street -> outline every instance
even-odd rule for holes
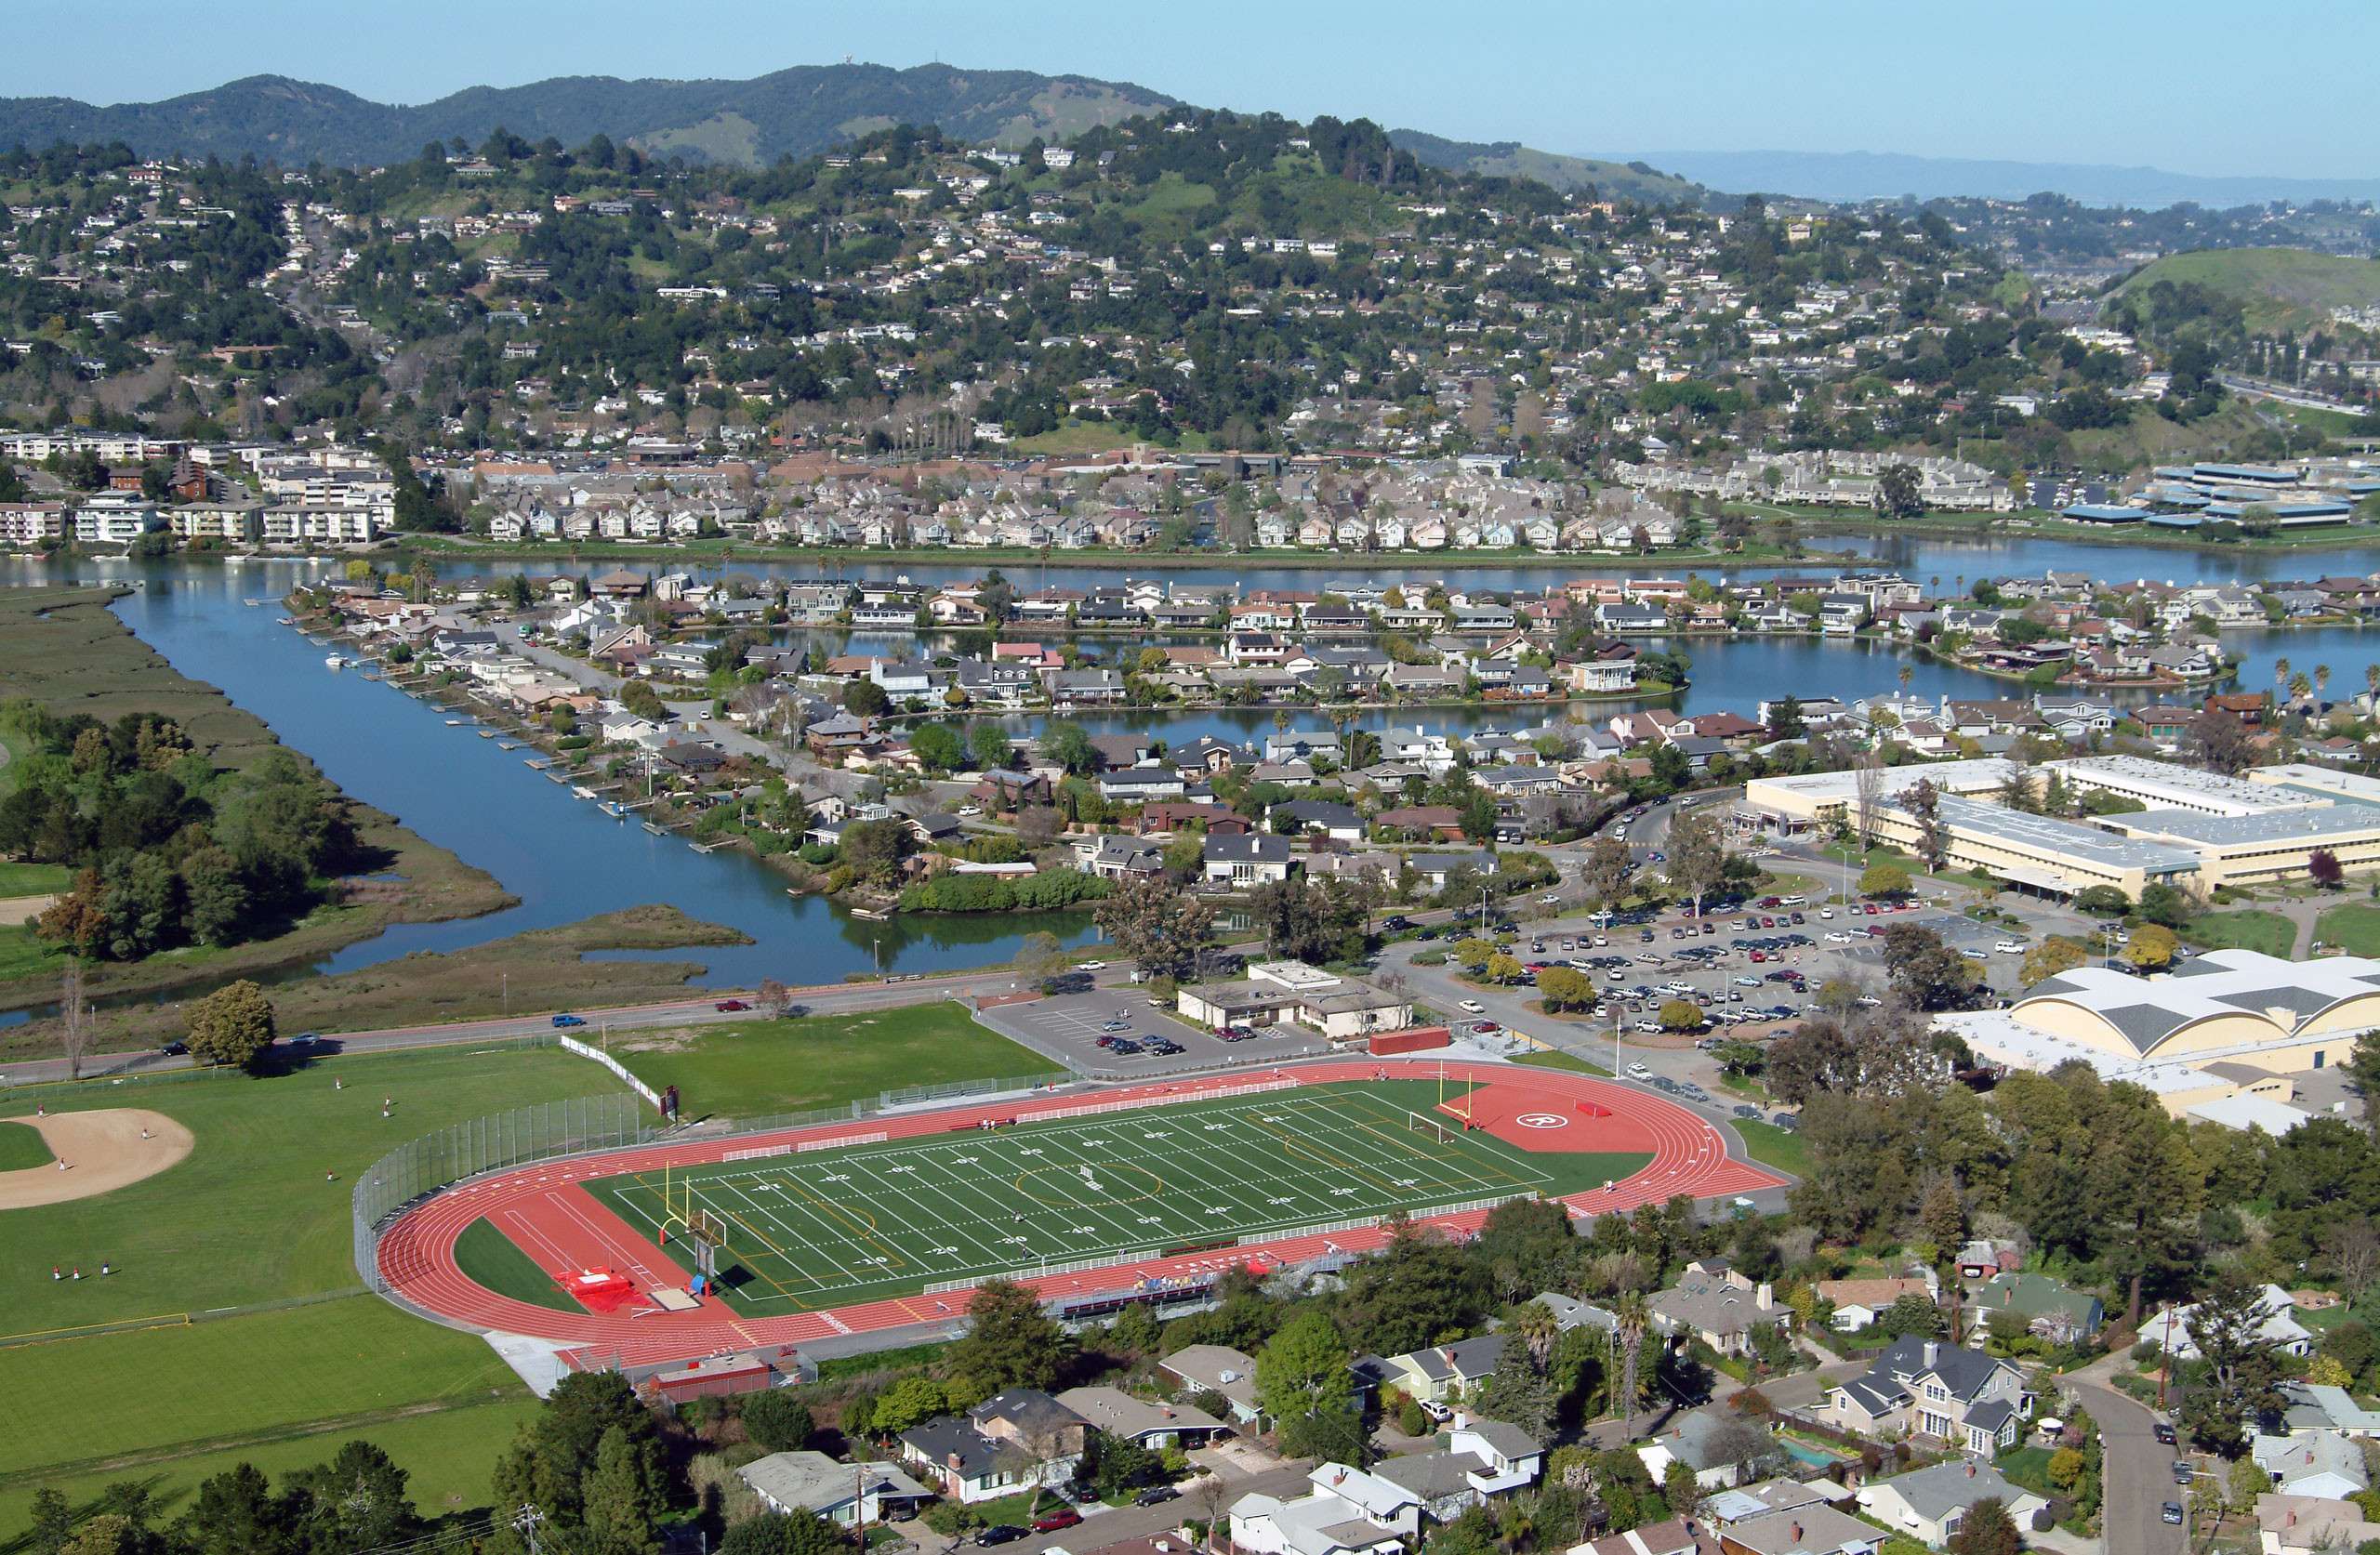
[[[2116,1362],[2109,1359],[2066,1377],[2101,1430],[2104,1451],[2102,1525],[2105,1555],[2180,1555],[2187,1543],[2188,1527],[2163,1523],[2160,1517],[2160,1506],[2168,1499],[2188,1504],[2188,1491],[2174,1483],[2170,1467],[2178,1452],[2155,1441],[2155,1417],[2149,1410],[2103,1381]]]

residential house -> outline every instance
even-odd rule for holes
[[[1830,1326],[1839,1332],[1854,1333],[1872,1325],[1893,1303],[1905,1296],[1919,1296],[1930,1301],[1937,1298],[1937,1281],[1914,1275],[1884,1278],[1817,1281],[1812,1289],[1834,1306]]]
[[[1255,1492],[1243,1496],[1229,1509],[1229,1535],[1233,1548],[1249,1555],[1404,1555],[1407,1538],[1418,1538],[1421,1529],[1421,1502],[1410,1491],[1348,1465],[1325,1461],[1311,1471],[1307,1495],[1287,1499]]]
[[[1505,1335],[1493,1333],[1384,1359],[1383,1378],[1411,1397],[1429,1403],[1444,1400],[1451,1390],[1476,1388],[1493,1373],[1505,1347]]]
[[[1253,1358],[1235,1349],[1223,1345],[1198,1344],[1186,1346],[1161,1358],[1158,1369],[1178,1380],[1185,1390],[1215,1393],[1227,1401],[1233,1422],[1252,1425],[1262,1417],[1253,1383]]]
[[[1989,1456],[2016,1443],[2034,1402],[2017,1365],[1979,1351],[1917,1336],[1903,1336],[1879,1353],[1866,1375],[1831,1387],[1819,1413],[1828,1425],[1876,1438],[1911,1431],[1950,1443],[1964,1451]]]
[[[1673,1517],[1661,1522],[1641,1525],[1633,1529],[1571,1547],[1566,1555],[1702,1555],[1703,1547],[1687,1521]]]
[[[2019,1530],[2031,1529],[2049,1505],[2043,1497],[2009,1483],[1991,1464],[1970,1457],[1952,1457],[1923,1469],[1872,1482],[1859,1493],[1859,1501],[1869,1515],[1897,1532],[1908,1535],[1935,1549],[1944,1548],[1964,1520],[1980,1501],[1996,1499]]]
[[[1786,1511],[1778,1511],[1731,1523],[1719,1531],[1720,1555],[1877,1555],[1886,1535],[1874,1525],[1828,1505],[1818,1504]]]
[[[2337,1551],[2354,1550],[2380,1537],[2380,1522],[2370,1522],[2358,1503],[2320,1496],[2276,1493],[2260,1494],[2255,1502],[2261,1555],[2334,1555]]]
[[[1267,824],[1282,836],[1319,835],[1337,841],[1355,842],[1364,839],[1365,828],[1362,818],[1349,806],[1316,798],[1276,803],[1267,810]]]
[[[2049,1275],[2008,1271],[1969,1287],[1968,1303],[1970,1315],[1978,1332],[1985,1332],[1993,1311],[2014,1311],[2024,1318],[2029,1331],[2058,1343],[2094,1338],[2106,1320],[2103,1305],[2097,1297],[2078,1290]]]
[[[1763,1328],[1775,1327],[1790,1331],[1792,1310],[1776,1301],[1769,1284],[1754,1282],[1718,1259],[1690,1262],[1675,1285],[1651,1296],[1647,1303],[1655,1329],[1670,1340],[1697,1339],[1722,1355],[1745,1355],[1752,1351],[1753,1334]]]
[[[840,1527],[880,1523],[891,1518],[908,1519],[920,1505],[934,1498],[934,1493],[892,1462],[841,1463],[818,1451],[793,1451],[774,1453],[741,1467],[736,1473],[770,1511],[785,1516],[807,1511]]]
[[[1230,1434],[1231,1427],[1203,1410],[1186,1403],[1154,1402],[1138,1398],[1111,1386],[1098,1385],[1075,1388],[1056,1395],[1057,1402],[1087,1421],[1092,1429],[1132,1443],[1151,1452],[1203,1446],[1219,1437]]]
[[[1224,882],[1239,888],[1288,879],[1298,865],[1289,838],[1251,833],[1240,835],[1207,836],[1204,850],[1204,877],[1210,882]]]
[[[2342,1436],[2324,1434],[2266,1435],[2260,1432],[2252,1438],[2251,1456],[2257,1466],[2269,1477],[2275,1489],[2288,1495],[2345,1500],[2371,1487],[2359,1443]]]
[[[1373,1474],[1409,1492],[1421,1499],[1423,1515],[1434,1522],[1448,1522],[1470,1508],[1534,1484],[1542,1468],[1543,1448],[1527,1432],[1505,1422],[1470,1419],[1459,1414],[1446,1436],[1444,1450],[1392,1457],[1373,1465]]]
[[[2258,1336],[2266,1344],[2285,1354],[2302,1357],[2311,1352],[2312,1333],[2294,1319],[2294,1299],[2277,1285],[2266,1284],[2257,1302]],[[2140,1338],[2163,1346],[2177,1359],[2188,1361],[2199,1359],[2199,1349],[2188,1329],[2197,1309],[2194,1304],[2168,1308],[2163,1313],[2149,1316],[2141,1324]]]
[[[1010,1389],[959,1416],[940,1417],[902,1434],[899,1443],[903,1457],[949,1497],[970,1505],[1069,1480],[1080,1465],[1088,1443],[1089,1424],[1050,1394],[1034,1389]]]
[[[1107,834],[1078,839],[1074,846],[1078,868],[1101,877],[1111,879],[1152,877],[1164,872],[1164,850],[1155,843],[1122,835]]]
[[[1647,1472],[1659,1483],[1673,1462],[1686,1466],[1706,1491],[1755,1482],[1773,1471],[1784,1457],[1769,1427],[1756,1419],[1712,1404],[1679,1416],[1670,1430],[1635,1449]]]

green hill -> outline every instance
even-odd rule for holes
[[[2254,332],[2305,326],[2326,319],[2333,308],[2380,306],[2380,261],[2284,248],[2241,248],[2195,251],[2169,256],[2142,268],[2117,288],[2117,297],[2145,294],[2160,281],[2200,287],[2241,305],[2245,326]]]
[[[1035,138],[1056,138],[1176,105],[1174,99],[1129,84],[1015,71],[969,71],[939,64],[901,71],[867,63],[787,69],[748,80],[626,80],[611,77],[556,78],[514,87],[473,87],[416,107],[376,103],[337,87],[275,76],[256,76],[165,101],[99,106],[62,98],[0,99],[0,146],[123,142],[139,155],[251,155],[284,164],[383,165],[416,156],[426,142],[462,139],[474,147],[499,126],[534,142],[549,136],[573,147],[600,133],[664,155],[678,152],[744,165],[813,154],[860,134],[896,123],[936,125],[962,140],[1021,144]]]
[[[1593,187],[1604,196],[1656,204],[1679,203],[1702,204],[1707,192],[1701,186],[1639,163],[1622,163],[1547,152],[1509,141],[1488,143],[1458,141],[1410,129],[1391,130],[1390,142],[1430,165],[1460,174],[1533,179],[1568,193]]]

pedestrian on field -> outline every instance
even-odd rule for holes
[[[112,1274],[112,1263],[103,1260],[99,1272],[101,1277],[106,1277]]]
[[[52,1277],[54,1282],[62,1281],[63,1277],[60,1266],[53,1265]]]
[[[78,1282],[84,1277],[78,1264],[77,1266],[73,1266],[72,1276],[73,1280]]]

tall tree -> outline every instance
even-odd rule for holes
[[[1094,922],[1146,976],[1184,979],[1195,975],[1214,910],[1168,877],[1158,876],[1120,881],[1094,909]]]
[[[1699,916],[1704,898],[1717,890],[1726,878],[1726,855],[1713,806],[1677,809],[1673,813],[1668,831],[1665,872],[1672,888],[1693,901]]]
[[[1074,1355],[1073,1342],[1059,1324],[1043,1311],[1038,1298],[1029,1289],[1007,1281],[992,1280],[979,1286],[969,1306],[970,1326],[967,1334],[952,1347],[948,1356],[953,1376],[970,1379],[986,1393],[1012,1387],[1055,1388]]]

